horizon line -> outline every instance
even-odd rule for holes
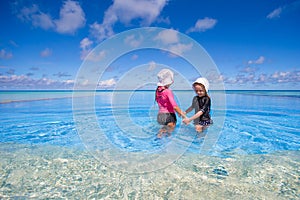
[[[62,91],[60,92],[67,91],[85,92],[98,91],[102,92],[108,91],[106,92],[113,91],[155,91],[155,89],[134,89],[136,90],[128,89],[121,90],[109,89],[98,89],[94,90],[84,89],[77,90],[79,89],[0,89],[0,92],[11,92],[9,91],[15,92],[22,91],[35,92],[33,91],[41,92],[46,91],[44,92],[51,91]],[[214,89],[208,91],[281,91],[279,92],[286,91],[300,91],[300,90],[293,89],[289,90],[271,89],[234,89],[216,90],[212,90]],[[192,89],[186,90],[188,89],[172,89],[172,91],[193,91]]]

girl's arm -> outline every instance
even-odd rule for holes
[[[194,115],[190,118],[186,118],[182,121],[186,124],[188,124],[193,120],[194,120],[198,118],[206,111],[207,111],[208,108],[209,110],[210,102],[210,98],[208,97],[204,97],[204,105],[203,105],[201,109],[200,107],[200,111],[199,111]]]
[[[193,109],[193,107],[191,106],[184,112],[187,113],[188,113],[192,111]]]
[[[178,115],[184,118],[186,118],[186,114],[177,106],[175,108],[174,106],[174,110],[178,113]]]
[[[180,116],[184,118],[186,118],[186,116],[184,112],[178,107],[175,101],[173,94],[171,90],[165,90],[167,93],[168,98],[170,103],[173,107],[174,109],[178,114]]]
[[[183,121],[185,124],[189,124],[191,121],[196,119],[200,117],[203,113],[203,111],[199,110],[201,111],[199,111],[194,115],[192,117],[183,119]]]

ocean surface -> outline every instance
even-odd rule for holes
[[[237,198],[248,199],[300,199],[300,91],[252,91],[210,91],[212,106],[211,116],[215,123],[203,133],[196,133],[192,124],[183,126],[179,117],[175,131],[169,136],[158,139],[156,135],[160,128],[156,121],[158,108],[154,100],[154,91],[0,91],[0,198],[13,198],[29,199],[34,198],[125,199],[233,199]],[[193,91],[173,91],[179,106],[183,109],[188,109],[194,95]]]

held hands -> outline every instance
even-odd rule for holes
[[[199,117],[203,114],[203,111],[198,111],[196,114],[189,118],[187,118],[187,117],[182,120],[182,122],[186,124],[187,125],[192,121]],[[189,112],[188,109],[187,112]]]
[[[182,122],[186,124],[184,125],[187,125],[192,121],[186,116],[187,112],[188,111],[183,112],[184,114],[184,116]]]
[[[186,118],[186,112],[182,111],[179,107],[174,107],[174,109],[178,114],[178,115],[184,119]]]
[[[192,121],[188,118],[186,117],[181,121],[187,125]]]
[[[187,112],[182,112],[181,116],[184,120],[185,119],[187,118],[186,113]]]

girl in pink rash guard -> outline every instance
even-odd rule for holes
[[[168,69],[164,69],[159,72],[157,76],[159,81],[157,84],[155,99],[158,104],[159,108],[159,112],[157,116],[157,120],[159,124],[163,126],[157,135],[158,138],[161,138],[163,134],[168,133],[169,136],[174,129],[177,121],[175,111],[177,112],[179,116],[183,116],[185,119],[185,115],[177,105],[174,98],[172,91],[169,89],[170,85],[174,82],[173,79],[173,72]]]

